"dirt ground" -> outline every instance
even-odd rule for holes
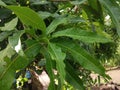
[[[117,88],[120,90],[120,68],[113,68],[115,69],[111,69],[107,71],[107,74],[112,78],[111,80],[115,85],[116,83]],[[94,79],[97,78],[97,74],[93,74],[90,76]],[[104,82],[102,78],[101,80],[102,84]],[[96,88],[96,90],[97,90],[97,89]],[[111,89],[110,88],[110,90],[111,90]]]
[[[115,69],[117,70],[111,70],[106,73],[111,77],[113,82],[119,84],[120,86],[120,69]]]

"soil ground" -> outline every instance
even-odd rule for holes
[[[115,69],[111,69],[107,71],[107,74],[112,78],[111,81],[116,84],[119,90],[120,90],[120,68],[113,68]],[[93,79],[97,78],[97,75],[96,74],[92,74],[91,76]],[[102,83],[102,78],[101,81]]]

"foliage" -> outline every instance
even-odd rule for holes
[[[54,1],[56,0],[51,1],[43,0],[44,1],[38,0],[6,0],[2,1],[0,0],[0,40],[0,49],[1,47],[0,56],[0,90],[9,90],[11,87],[15,78],[16,71],[20,71],[26,68],[30,68],[31,63],[37,62],[37,64],[41,62],[44,58],[45,64],[39,66],[47,70],[49,76],[51,80],[51,82],[49,86],[49,90],[62,90],[63,86],[66,82],[73,86],[73,88],[81,90],[85,90],[84,74],[80,74],[82,69],[86,69],[92,72],[97,73],[105,78],[109,78],[105,73],[105,69],[100,63],[98,59],[94,57],[95,45],[99,45],[102,46],[107,44],[113,46],[108,43],[113,43],[115,41],[107,31],[110,31],[107,27],[104,22],[104,17],[110,15],[113,25],[116,29],[119,36],[120,34],[119,32],[120,26],[119,27],[120,21],[120,11],[119,6],[120,2],[117,0],[94,0],[66,1]],[[55,76],[53,70],[57,70],[59,75]],[[59,85],[55,85],[54,78],[55,80],[57,76],[58,84]],[[98,53],[101,52],[97,50]],[[98,54],[98,58],[100,55]]]

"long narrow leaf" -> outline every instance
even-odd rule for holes
[[[75,72],[75,71],[72,67],[67,61],[66,63],[66,68],[67,66],[66,71],[67,74],[66,77],[67,82],[68,82],[76,89],[81,90],[85,90],[84,85],[83,87],[83,82],[82,81]]]
[[[106,9],[110,12],[107,13],[109,13],[113,21],[115,26],[116,26],[118,34],[120,35],[120,7],[116,2],[116,0],[99,0],[100,2],[105,8]]]
[[[45,33],[46,27],[44,22],[36,12],[31,9],[27,7],[11,6],[7,6],[7,8],[13,11],[20,19],[24,24],[32,26],[32,27],[43,31],[43,33]]]
[[[48,74],[50,77],[50,84],[48,90],[55,90],[55,84],[54,79],[55,79],[54,75],[53,70],[52,60],[48,52],[47,47],[46,49],[45,47],[41,49],[41,53],[43,54],[45,59],[46,59],[46,67]]]
[[[72,28],[68,29],[60,31],[57,32],[52,35],[53,38],[65,36],[68,37],[75,39],[82,40],[80,41],[91,43],[98,42],[107,43],[105,42],[110,42],[111,40],[103,35],[95,33],[96,32],[89,32],[85,30],[82,30],[78,28]]]
[[[103,66],[99,63],[99,61],[89,54],[86,50],[81,47],[79,47],[81,46],[77,44],[71,40],[63,40],[65,41],[61,40],[57,41],[60,42],[56,44],[62,47],[62,48],[70,53],[71,53],[71,54],[78,63],[86,69],[93,71],[101,75],[105,76],[105,70]]]
[[[63,60],[65,59],[66,54],[62,52],[60,47],[52,43],[49,43],[48,50],[52,59],[56,61],[56,66],[60,76],[61,82],[61,84],[63,84],[65,79],[65,65]]]
[[[53,20],[51,24],[47,27],[46,32],[48,34],[52,33],[54,30],[55,32],[55,30],[57,27],[59,25],[67,22],[67,18],[58,18],[54,20]]]

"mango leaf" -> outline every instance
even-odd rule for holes
[[[23,56],[24,54],[22,50],[21,42],[20,37],[26,32],[23,30],[19,31],[17,31],[17,32],[12,35],[14,36],[10,36],[8,39],[9,43],[11,47],[12,48],[18,53]]]
[[[40,52],[41,52],[46,60],[46,67],[48,74],[50,78],[50,84],[48,90],[55,90],[55,84],[54,79],[55,79],[53,71],[53,67],[52,60],[47,49],[48,48],[43,47]]]
[[[8,6],[1,0],[0,0],[0,6],[5,6],[3,7]]]
[[[47,17],[52,16],[52,14],[48,12],[45,12],[39,11],[38,14],[39,15],[44,19],[49,18]]]
[[[61,48],[53,43],[49,43],[48,50],[50,55],[52,59],[56,61],[56,66],[60,76],[61,84],[61,86],[64,82],[65,78],[65,65],[63,60],[65,59],[66,55],[66,54],[61,51]]]
[[[35,42],[37,43],[33,42],[35,43],[31,43],[29,47],[28,45],[28,47],[25,51],[25,53],[27,57],[27,58],[22,57],[19,55],[13,59],[11,60],[5,60],[10,62],[7,62],[7,64],[4,68],[4,70],[1,74],[0,72],[0,90],[10,90],[10,88],[15,78],[15,74],[16,70],[22,69],[26,67],[32,60],[33,62],[33,58],[39,53],[41,46],[40,47],[39,43]]]
[[[116,26],[119,37],[120,35],[120,7],[116,2],[115,0],[99,0],[99,1],[105,8],[106,9],[110,12],[107,13],[109,13],[115,26]]]
[[[27,7],[11,6],[7,6],[7,8],[13,11],[20,19],[24,24],[32,26],[32,27],[37,29],[42,30],[43,33],[45,33],[46,27],[44,22],[40,16],[34,11],[31,9]]]
[[[0,71],[0,75],[4,69],[4,67],[6,64],[6,62],[4,60],[5,57],[7,57],[11,58],[13,54],[14,55],[15,54],[14,50],[11,48],[9,44],[8,44],[6,48],[4,50],[0,51],[0,69],[1,67]]]
[[[111,40],[103,35],[101,34],[100,34],[93,32],[89,32],[85,30],[82,30],[78,28],[70,28],[65,30],[59,31],[57,32],[52,35],[53,38],[65,36],[68,37],[75,39],[81,40],[81,41],[90,43],[99,42],[105,43],[110,42],[111,42]]]
[[[75,39],[81,40],[81,41],[89,43],[100,42],[104,43],[109,42],[111,42],[111,40],[103,35],[99,34],[95,32],[89,32],[85,30],[82,30],[78,28],[70,28],[65,30],[59,31],[57,32],[52,35],[53,38],[65,36],[68,37]]]
[[[5,23],[5,26],[1,27],[0,28],[1,31],[9,31],[14,30],[17,24],[18,20],[18,18],[15,18],[10,21],[11,22]]]
[[[51,17],[55,18],[61,15],[58,14],[56,13],[53,14],[49,12],[44,11],[40,11],[39,10],[38,15],[40,15],[40,18],[41,16],[44,20],[45,19],[49,17]]]
[[[7,38],[11,33],[12,35],[12,32],[1,32],[0,35],[0,42]]]
[[[55,30],[57,27],[59,25],[67,22],[67,18],[63,17],[59,17],[59,18],[54,19],[48,27],[47,26],[46,33],[48,34],[52,33],[54,30],[55,32]]]
[[[81,90],[85,90],[85,86],[84,88],[82,80],[78,77],[78,76],[73,68],[69,63],[70,62],[66,62],[66,68],[67,66],[66,71],[66,81],[72,85],[75,89]]]
[[[71,4],[76,5],[82,4],[88,0],[75,0],[77,1],[73,0],[75,1],[70,1]]]
[[[80,46],[80,45],[71,40],[64,40],[66,39],[62,40],[62,39],[58,41],[56,42],[58,42],[57,45],[58,45],[63,49],[70,53],[71,53],[71,54],[75,60],[76,61],[84,68],[95,72],[103,76],[105,76],[105,71],[104,67],[100,64],[98,60],[96,59],[91,55],[84,49],[81,47]]]
[[[51,3],[47,1],[38,1],[40,0],[36,1],[34,0],[32,4],[30,5],[43,5]]]

